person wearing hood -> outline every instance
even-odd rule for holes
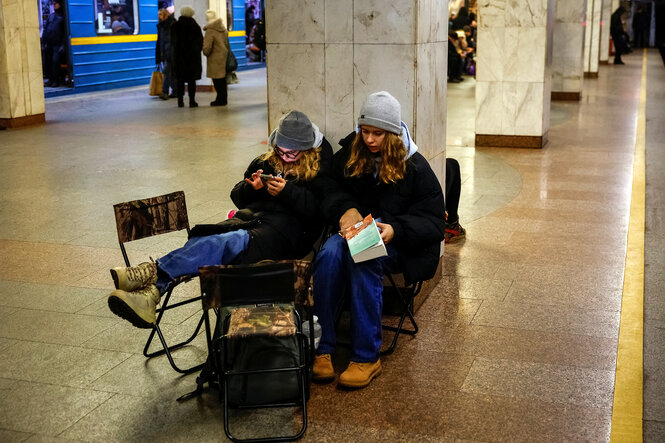
[[[184,92],[185,82],[188,86],[189,108],[198,106],[195,100],[196,84],[196,80],[200,80],[202,73],[202,65],[201,54],[203,43],[203,37],[201,29],[193,17],[195,13],[194,9],[188,5],[181,8],[181,15],[176,23],[172,24],[171,40],[173,51],[173,56],[174,68],[178,84],[178,107],[184,107]]]
[[[322,335],[313,366],[314,381],[333,381],[335,374],[331,359],[336,343],[335,325],[338,314],[348,295],[351,318],[351,361],[339,378],[339,385],[358,389],[367,386],[382,370],[379,354],[382,338],[381,326],[383,278],[386,273],[403,272],[407,283],[429,279],[434,276],[439,262],[440,244],[444,239],[444,196],[438,180],[425,158],[419,153],[406,125],[401,119],[400,103],[386,91],[369,94],[360,110],[357,129],[339,142],[342,147],[332,158],[331,174],[337,184],[335,188],[327,189],[321,205],[323,214],[329,222],[339,225],[341,235],[332,235],[317,254],[314,263],[314,309],[322,328]],[[344,235],[370,213],[375,218],[388,255],[357,263],[352,260]]]
[[[217,95],[216,99],[209,106],[223,106],[227,105],[226,63],[228,54],[230,50],[228,39],[228,32],[221,20],[213,10],[207,10],[206,15],[207,23],[204,27],[205,33],[202,51],[207,58],[207,76],[212,79]]]
[[[332,157],[332,148],[317,128],[303,112],[293,110],[282,118],[277,129],[269,136],[268,151],[253,160],[244,173],[244,178],[235,185],[231,192],[231,198],[238,209],[231,218],[215,225],[197,225],[191,230],[189,239],[184,246],[169,253],[154,262],[147,262],[134,267],[118,267],[110,270],[116,289],[108,296],[108,304],[111,311],[139,328],[151,328],[156,322],[156,306],[177,277],[197,273],[199,267],[210,265],[255,263],[264,260],[298,259],[308,254],[323,229],[323,223],[319,208],[320,199],[313,190],[325,176],[323,172],[325,160]]]
[[[45,86],[54,87],[60,85],[60,65],[61,57],[64,51],[65,30],[64,11],[61,0],[53,0],[52,4],[54,12],[49,15],[44,23],[43,32],[43,38],[45,45],[45,50],[43,56],[44,74],[48,80]]]
[[[173,54],[171,36],[171,30],[175,20],[174,16],[166,9],[160,9],[158,12],[159,23],[157,24],[158,36],[156,46],[156,52],[155,56],[157,65],[161,64],[164,75],[161,98],[165,100],[177,97],[177,80],[174,73],[173,66]]]
[[[628,47],[625,38],[625,33],[623,25],[623,16],[626,12],[625,6],[620,5],[611,16],[610,27],[610,32],[615,48],[614,64],[620,65],[625,63],[621,60],[621,55],[628,52]]]

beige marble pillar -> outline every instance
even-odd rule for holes
[[[476,146],[500,146],[540,148],[546,144],[549,124],[552,76],[551,71],[553,32],[555,16],[555,0],[535,0],[513,1],[479,0],[478,43],[476,85]]]
[[[552,89],[551,96],[553,100],[580,100],[581,96],[584,73],[583,57],[585,28],[586,0],[556,0],[556,20],[553,34],[552,77]]]
[[[601,12],[600,35],[600,41],[599,60],[601,64],[609,64],[610,27],[612,10],[612,0],[603,0]]]
[[[20,0],[0,0],[0,127],[16,127],[30,124],[43,123],[45,119],[45,109],[43,83],[37,2]]]
[[[584,54],[584,76],[590,78],[597,78],[598,76],[600,41],[600,25],[603,0],[587,0],[586,19],[585,49]]]
[[[447,29],[448,1],[434,0],[271,0],[266,2],[268,116],[270,129],[274,128],[282,115],[293,109],[302,110],[317,124],[336,150],[338,140],[354,130],[360,107],[369,93],[386,90],[398,99],[402,106],[402,118],[409,127],[421,152],[430,162],[440,181],[444,183],[446,133]]]

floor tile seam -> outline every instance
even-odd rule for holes
[[[98,351],[115,354],[123,356],[126,354],[126,359],[139,354],[140,353],[133,353],[125,351],[120,351],[112,349],[103,349],[83,346],[82,344],[78,345],[59,343],[47,342],[39,340],[19,339],[11,339],[17,342],[10,345],[10,346],[0,351],[0,355],[6,352],[12,348],[20,346],[21,342],[56,346],[60,347],[64,347],[72,349],[76,349]]]
[[[605,340],[610,340],[614,342],[613,346],[616,347],[617,338],[607,337],[592,336],[563,331],[536,330],[519,328],[497,325],[489,325],[479,324],[471,325],[473,324],[463,325],[466,326],[474,326],[486,328],[492,328],[501,329],[509,331],[525,331],[534,332],[542,334],[546,334],[560,336],[560,335],[571,336],[571,338],[580,337],[587,337],[600,339]]]
[[[520,308],[525,305],[537,307],[537,306],[560,307],[566,307],[559,304],[553,305],[546,304],[540,303],[535,303],[527,301],[514,302],[510,301],[501,301],[482,299],[488,301],[488,303],[492,305],[496,305],[500,303],[508,305],[519,305]],[[620,309],[613,310],[611,309],[594,309],[580,308],[571,306],[569,310],[582,311],[586,312],[609,313],[616,314],[620,312]]]
[[[507,329],[518,331],[523,331],[538,332],[547,333],[549,332],[557,334],[564,333],[576,336],[583,337],[600,339],[611,340],[617,335],[613,334],[612,336],[606,335],[599,335],[578,333],[568,332],[560,330],[552,329],[543,329],[512,327],[504,325],[496,325],[484,323],[474,323],[472,322],[468,324],[472,326],[495,327]]]
[[[4,380],[12,382],[18,381],[35,385],[42,386],[48,386],[60,388],[72,389],[83,392],[88,392],[90,391],[100,393],[110,394],[110,396],[116,395],[118,393],[99,389],[95,389],[90,387],[80,387],[47,382],[42,381],[26,380],[22,379],[10,378],[4,376],[0,376],[0,380]]]
[[[550,367],[553,371],[559,369],[564,370],[568,369],[575,370],[581,370],[584,372],[589,374],[594,373],[596,374],[601,373],[605,375],[612,375],[612,381],[615,370],[614,367],[608,369],[591,366],[582,366],[570,364],[565,364],[537,361],[523,360],[519,360],[507,358],[494,358],[483,356],[478,356],[474,359],[474,363],[479,359],[494,362],[525,364],[531,368],[543,371]],[[543,374],[535,374],[539,376]]]
[[[87,417],[102,406],[108,403],[110,400],[119,395],[119,393],[112,393],[108,398],[95,407],[89,411],[65,428],[54,437],[58,438],[64,435],[67,431],[73,427],[82,420]],[[77,441],[82,441],[80,440],[74,440]],[[100,392],[105,392],[104,390]],[[84,441],[86,440],[81,440]]]

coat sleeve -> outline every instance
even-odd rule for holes
[[[295,216],[309,219],[315,216],[319,213],[319,202],[315,194],[309,187],[314,185],[311,183],[296,183],[287,181],[286,185],[282,191],[277,197],[283,205],[289,209]],[[317,177],[312,180],[315,181],[319,178]]]
[[[351,143],[355,137],[355,132],[353,132],[339,142],[342,148],[332,156],[332,160],[329,161],[329,169],[326,178],[320,186],[319,192],[322,196],[321,209],[326,220],[332,224],[337,225],[342,215],[348,210],[352,208],[360,209],[360,205],[356,198],[347,192],[342,185],[346,179],[344,175],[345,166],[350,154],[350,147]]]
[[[207,31],[209,32],[206,32],[203,40],[203,44],[202,51],[205,56],[209,56],[211,53],[213,49],[214,43],[214,39],[212,33],[212,32]]]
[[[246,170],[243,179],[236,184],[232,190],[230,195],[233,202],[237,208],[242,209],[246,207],[253,202],[260,200],[265,200],[271,197],[267,192],[265,187],[256,191],[252,186],[252,185],[244,181],[245,178],[250,178],[253,173],[262,168],[260,159],[256,157],[250,164]]]
[[[416,154],[416,167],[414,173],[413,187],[411,195],[411,202],[406,212],[388,217],[384,222],[391,224],[395,232],[393,241],[398,245],[404,245],[410,248],[424,246],[444,239],[445,207],[443,193],[437,178],[427,162],[420,154]]]

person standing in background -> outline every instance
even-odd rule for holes
[[[44,73],[47,80],[44,86],[54,87],[60,85],[60,63],[62,54],[64,49],[65,29],[64,13],[61,0],[53,0],[53,13],[50,14],[44,24],[43,37],[45,44],[45,50],[43,56]]]
[[[178,20],[173,24],[171,33],[173,53],[174,69],[177,78],[178,88],[178,107],[184,107],[184,85],[186,82],[188,86],[189,104],[190,109],[199,105],[195,102],[196,80],[200,79],[202,74],[202,66],[201,53],[203,45],[203,37],[201,29],[193,17],[195,13],[194,9],[190,6],[185,6],[181,8],[181,15]]]
[[[621,59],[621,55],[628,52],[627,49],[627,43],[624,38],[624,31],[622,17],[626,11],[621,4],[611,16],[610,31],[615,48],[615,53],[614,64],[624,64]]]
[[[171,32],[172,26],[175,22],[175,18],[165,9],[160,9],[158,13],[159,23],[157,24],[158,36],[156,46],[156,63],[162,65],[162,71],[164,75],[161,98],[165,100],[177,97],[177,81],[173,71],[173,54],[171,36]]]
[[[228,43],[228,32],[222,21],[213,10],[207,10],[206,15],[207,24],[204,27],[205,33],[202,51],[207,58],[207,76],[212,79],[217,95],[216,99],[209,106],[223,106],[227,105],[226,61],[230,50]]]
[[[634,47],[639,48],[648,47],[649,45],[650,22],[651,22],[650,14],[645,9],[643,5],[638,5],[632,20],[633,34]]]

